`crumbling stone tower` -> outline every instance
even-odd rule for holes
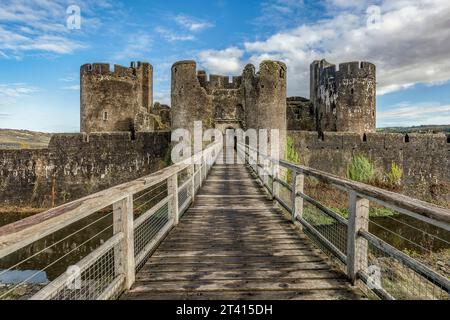
[[[364,133],[365,132],[374,132],[376,129],[376,68],[374,64],[367,62],[351,62],[339,64],[339,70],[336,70],[336,66],[327,62],[326,60],[312,62],[310,69],[310,97],[313,104],[316,120],[317,132],[330,131]]]
[[[197,71],[195,61],[181,61],[174,64],[172,68],[172,89],[171,93],[172,129],[183,128],[192,131],[195,121],[203,121],[203,129],[216,128],[224,132],[230,128],[247,130],[252,129],[278,129],[280,133],[280,156],[284,156],[286,133],[286,67],[284,63],[273,61],[263,61],[260,65],[260,70],[256,74],[254,65],[247,65],[241,76],[234,76],[231,82],[229,76],[213,75],[208,76],[204,71]]]
[[[110,65],[101,63],[87,64],[81,66],[80,75],[80,102],[81,106],[80,125],[81,132],[88,132],[139,131],[151,131],[153,126],[150,110],[153,102],[153,68],[149,63],[139,62],[132,62],[129,68],[117,65],[114,66],[114,71],[110,72]]]

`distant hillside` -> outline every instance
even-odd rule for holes
[[[0,129],[0,149],[38,149],[47,147],[51,137],[50,133],[35,132],[26,130]]]
[[[423,126],[403,127],[391,127],[381,128],[377,129],[378,132],[399,133],[450,133],[450,125],[421,125]]]

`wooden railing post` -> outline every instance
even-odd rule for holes
[[[297,195],[298,192],[304,193],[304,174],[300,173],[294,171],[293,183],[292,188],[292,196],[293,210],[292,219],[294,223],[297,219],[297,217],[303,218],[303,207],[304,205],[303,198]]]
[[[347,275],[352,283],[354,285],[359,270],[366,270],[368,263],[368,244],[366,240],[358,235],[359,230],[368,231],[369,221],[369,200],[359,197],[355,192],[351,191],[349,193],[349,211],[347,235]]]
[[[189,173],[191,176],[191,186],[190,191],[192,199],[192,203],[194,202],[195,196],[195,164],[191,164],[189,168]]]
[[[272,200],[277,197],[279,197],[279,190],[280,188],[277,179],[279,179],[279,164],[277,163],[273,163],[272,167],[273,173],[272,172],[273,181],[273,185]]]
[[[178,224],[179,220],[179,216],[178,195],[178,174],[176,173],[169,177],[167,181],[167,185],[168,195],[172,195],[172,197],[169,203],[169,210],[174,227]]]
[[[125,236],[116,250],[115,259],[115,267],[117,272],[125,275],[124,289],[126,290],[130,289],[135,280],[135,266],[134,243],[134,226],[133,203],[133,196],[131,195],[113,204],[113,230],[114,234],[122,232]]]

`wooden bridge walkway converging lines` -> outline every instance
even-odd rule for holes
[[[412,228],[444,248],[450,249],[450,210],[396,193],[342,178],[312,168],[274,159],[240,142],[236,147],[240,161],[226,161],[225,156],[237,157],[234,149],[223,148],[223,143],[216,141],[187,161],[178,163],[136,180],[110,188],[0,228],[0,283],[10,273],[25,273],[26,279],[0,286],[0,299],[69,300],[122,299],[361,299],[376,297],[383,299],[450,299],[449,262],[431,250],[427,251],[427,259],[409,253],[369,227],[373,222],[370,215],[371,207],[388,209],[395,214],[395,219]],[[310,193],[310,186],[318,183],[342,192],[347,214],[327,206],[324,192]],[[43,275],[48,276],[48,281],[35,280]],[[417,247],[424,245],[410,240]],[[427,227],[420,230],[417,223]]]
[[[136,282],[131,289],[123,295],[123,299],[358,299],[363,295],[350,286],[344,274],[332,268],[325,262],[322,254],[283,217],[279,209],[275,208],[248,167],[242,164],[227,164],[224,160],[222,165],[217,164],[213,166],[209,176],[201,188],[194,202],[167,237],[136,276]],[[235,150],[227,150],[229,154]]]

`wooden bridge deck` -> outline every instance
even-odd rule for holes
[[[136,281],[132,288],[120,298],[125,299],[357,299],[362,298],[362,294],[348,283],[344,275],[327,264],[321,254],[312,245],[273,205],[245,165],[220,165],[216,164],[202,187],[193,204],[181,219],[179,225],[173,229],[145,265],[136,276]]]

